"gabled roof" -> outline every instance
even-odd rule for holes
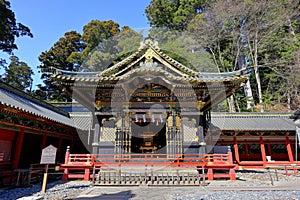
[[[94,83],[105,83],[107,82],[114,83],[120,80],[126,80],[136,73],[154,73],[162,75],[170,80],[181,81],[187,81],[191,83],[220,82],[234,82],[239,83],[247,80],[250,74],[248,70],[246,69],[231,72],[215,73],[198,72],[178,62],[164,53],[158,46],[157,43],[147,38],[141,45],[139,49],[128,57],[116,64],[101,72],[72,72],[56,69],[54,69],[54,74],[51,74],[53,78],[62,82],[71,84],[76,81]]]
[[[148,60],[153,59],[155,59],[164,65],[169,69],[176,74],[180,76],[197,76],[198,74],[197,72],[189,68],[178,62],[164,53],[163,52],[158,46],[158,42],[154,42],[150,39],[146,39],[143,43],[142,41],[140,48],[134,53],[122,61],[104,71],[99,73],[99,76],[118,76],[123,74],[136,64],[143,60],[144,59]],[[145,66],[147,66],[147,63],[144,63]],[[110,73],[114,72],[114,74]],[[135,60],[133,59],[138,58]],[[124,67],[126,68],[121,68]]]
[[[52,121],[73,127],[74,127],[74,123],[69,117],[68,113],[50,104],[33,97],[27,94],[22,91],[8,85],[0,81],[0,106],[4,106],[6,108],[10,108],[21,113],[33,115],[37,117]]]

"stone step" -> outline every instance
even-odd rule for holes
[[[124,171],[118,170],[104,170],[99,170],[97,178],[94,185],[201,185],[201,180],[199,174],[197,170],[175,170],[177,171],[171,170],[164,170],[158,171],[160,170],[152,171],[146,170],[142,171],[142,170],[137,171],[129,170],[128,169]]]

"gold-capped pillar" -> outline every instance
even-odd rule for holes
[[[173,109],[169,112],[169,116],[167,118],[166,135],[166,139],[167,157],[170,158],[176,158],[176,156],[181,155],[183,150],[183,145],[182,147],[183,140],[181,128],[181,123],[179,113],[176,113]]]

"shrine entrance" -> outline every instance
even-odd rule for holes
[[[170,89],[165,86],[159,84],[151,83],[146,84],[142,84],[141,86],[134,90],[130,99],[130,105],[129,109],[131,122],[130,121],[131,137],[131,153],[147,153],[166,154],[167,152],[166,147],[167,143],[167,139],[168,125],[167,118],[173,108],[169,103],[176,100],[176,97],[172,93]]]
[[[161,127],[158,123],[154,122],[145,122],[139,121],[137,122],[132,122],[132,132],[131,145],[132,143],[131,149],[131,153],[154,153],[165,154],[166,152],[166,148],[164,148],[166,145],[166,126],[164,123]]]

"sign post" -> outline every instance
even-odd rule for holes
[[[45,193],[46,191],[47,182],[48,176],[48,172],[49,164],[55,164],[57,148],[51,145],[49,145],[49,146],[43,149],[42,152],[40,164],[44,164],[46,165],[46,169],[44,175],[42,188],[42,192]]]
[[[298,149],[298,144],[300,147],[300,129],[297,125],[296,127],[296,131],[295,142],[295,160],[297,163],[298,159],[298,153],[297,155]]]

